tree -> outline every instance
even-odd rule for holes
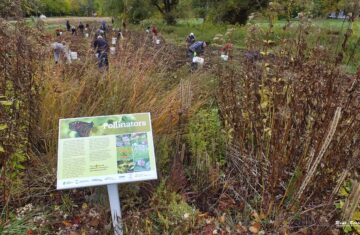
[[[242,24],[246,23],[249,15],[254,11],[261,10],[267,6],[268,0],[207,0],[202,3],[205,7],[209,9],[209,13],[205,15],[207,19],[217,23],[224,22],[234,24],[238,23]],[[199,0],[195,1],[199,4]]]
[[[197,17],[204,18],[206,17],[209,9],[209,3],[212,1],[206,0],[192,0],[192,5],[194,12],[197,16]]]
[[[129,18],[130,22],[135,23],[133,24],[138,24],[143,20],[149,17],[150,17],[151,13],[151,6],[150,6],[148,1],[138,0],[133,0],[131,5],[129,9]]]
[[[30,15],[32,12],[36,12],[39,6],[39,0],[0,0],[0,17],[6,18],[11,17],[21,17]]]
[[[97,10],[97,5],[95,0],[82,0],[80,6],[80,13],[81,15],[90,16]]]
[[[141,21],[151,16],[152,9],[150,5],[149,1],[137,0],[103,0],[102,4],[102,10],[101,8],[102,13],[106,15],[110,15],[115,17],[119,17],[126,21],[129,21],[133,23],[137,24]]]
[[[55,0],[41,0],[41,5],[40,10],[43,14],[51,16],[67,15],[70,13],[71,9],[71,4],[70,0],[59,1]]]
[[[176,16],[174,11],[179,2],[178,0],[151,0],[151,2],[160,12],[163,16],[166,22],[171,25],[176,24]]]

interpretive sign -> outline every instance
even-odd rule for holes
[[[65,189],[82,187],[140,181],[157,179],[156,167],[151,122],[150,113],[140,113],[138,114],[130,114],[105,116],[59,119],[58,165],[57,176],[57,189]]]

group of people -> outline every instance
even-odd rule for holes
[[[104,38],[108,29],[104,20],[96,33],[96,38],[93,43],[93,47],[95,51],[98,62],[99,68],[107,68],[109,64],[108,61],[108,53],[109,47],[107,42]],[[58,36],[56,42],[52,44],[54,55],[55,64],[58,64],[60,60],[62,54],[66,59],[67,63],[71,63],[71,52],[66,42],[61,40],[61,34],[62,34],[60,30],[56,30],[56,35]],[[72,27],[68,19],[66,22],[66,27],[67,31],[72,33],[72,35],[76,35],[76,29],[73,25]],[[89,24],[84,25],[82,22],[80,22],[78,28],[81,33],[83,33],[89,29]]]
[[[108,32],[108,28],[105,21],[102,21],[98,29],[95,34],[95,38],[92,46],[95,51],[98,60],[98,64],[99,68],[108,68],[109,63],[108,58],[108,53],[110,48],[106,39],[106,33]],[[197,41],[194,33],[190,33],[186,38],[187,50],[187,57],[191,59],[191,63],[192,67],[197,67],[196,61],[194,61],[194,57],[198,57],[204,55],[205,49],[210,43],[203,41]],[[53,44],[55,63],[59,63],[60,55],[62,52],[65,56],[68,62],[71,62],[70,51],[65,42],[60,40],[58,36],[58,40]],[[158,36],[159,32],[156,26],[152,24],[152,27],[147,27],[146,32],[152,34],[152,39],[154,44],[158,44]],[[230,54],[233,49],[233,45],[230,42],[225,44],[221,51],[222,55],[230,56]],[[72,35],[76,35],[76,29],[73,25],[72,27],[68,19],[66,22],[66,27],[67,31],[71,31]],[[80,22],[78,28],[82,34],[89,29],[89,24],[84,25],[82,22]],[[122,39],[123,35],[121,30],[114,30],[117,40]],[[58,34],[58,30],[56,35],[61,36]]]
[[[80,20],[78,27],[74,27],[76,26],[70,24],[69,20],[67,20],[66,23],[66,28],[69,33],[71,30],[72,35],[77,35],[77,29],[79,30],[81,34],[84,34],[84,32],[88,31],[89,27],[89,24],[84,25]]]
[[[187,37],[186,40],[188,51],[187,50],[187,55],[192,58],[196,56],[199,56],[203,54],[205,50],[205,49],[209,44],[208,42],[202,41],[196,41],[196,39],[194,33],[190,33]],[[233,49],[233,45],[231,42],[227,42],[220,50],[222,55],[231,56],[231,53]]]

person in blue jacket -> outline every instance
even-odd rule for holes
[[[207,45],[207,43],[203,41],[198,41],[194,43],[188,48],[188,55],[191,59],[192,58],[195,56],[203,54]]]
[[[202,55],[204,53],[206,46],[207,48],[208,43],[203,41],[198,41],[194,43],[188,48],[188,58],[191,59],[191,70],[196,70],[198,66],[196,65],[198,64],[193,61],[193,58],[196,56]]]

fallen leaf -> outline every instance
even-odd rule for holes
[[[81,222],[81,220],[79,216],[75,216],[73,220],[72,221],[73,224],[80,224]]]
[[[83,203],[82,205],[82,209],[87,209],[88,207],[87,203]]]
[[[244,234],[246,234],[247,230],[247,228],[246,227],[239,224],[238,225],[237,223],[236,228],[237,233]]]
[[[214,228],[215,228],[214,225],[206,225],[203,229],[202,234],[206,235],[210,235],[213,234]]]
[[[252,217],[256,220],[254,221],[260,221],[260,217],[258,213],[255,211],[253,211],[252,213]]]
[[[99,225],[100,221],[97,219],[95,218],[91,220],[89,224],[91,225],[89,226],[96,227]]]
[[[71,227],[72,225],[72,223],[70,222],[71,221],[65,220],[61,222],[67,227]]]
[[[259,232],[260,228],[260,224],[258,223],[253,223],[253,225],[249,227],[249,231],[254,234],[257,234]]]
[[[225,214],[226,216],[225,212],[219,219],[220,223],[224,223],[225,221]]]

